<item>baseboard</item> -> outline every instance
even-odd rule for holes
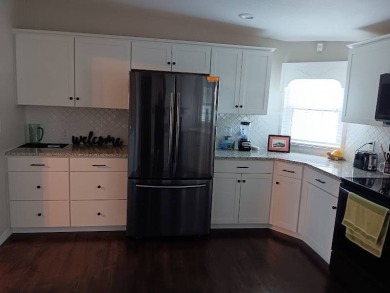
[[[303,240],[301,235],[299,233],[293,232],[283,228],[271,225],[270,229],[286,235],[296,238],[300,240]]]
[[[248,229],[265,228],[270,228],[270,225],[268,224],[211,224],[211,229]]]
[[[0,247],[12,234],[12,230],[10,229],[8,229],[4,231],[0,236]]]
[[[12,232],[15,233],[43,233],[62,232],[88,232],[109,231],[124,231],[126,230],[126,226],[105,226],[103,227],[67,227],[45,228],[13,228]]]

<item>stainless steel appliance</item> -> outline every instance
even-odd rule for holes
[[[347,239],[346,235],[346,228],[342,224],[347,202],[349,192],[353,192],[366,199],[388,208],[390,208],[390,178],[343,178],[340,187],[335,224],[332,246],[332,251],[329,269],[332,277],[336,278],[350,292],[390,292],[390,280],[388,270],[390,262],[390,234],[388,230],[381,257],[378,258]]]
[[[375,120],[381,121],[390,122],[390,73],[387,73],[380,75],[380,79],[379,84],[377,102],[375,116]]]
[[[377,169],[378,156],[374,153],[366,151],[356,151],[355,154],[353,166],[360,169],[370,171],[376,171]]]
[[[203,235],[209,233],[210,224],[215,130],[218,83],[214,79],[204,75],[159,72],[135,70],[130,73],[129,163],[127,235],[137,238],[153,236]]]

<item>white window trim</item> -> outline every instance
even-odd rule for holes
[[[280,90],[282,105],[282,113],[284,113],[284,109],[285,89],[291,81],[298,79],[334,79],[340,82],[341,86],[345,89],[347,66],[348,61],[334,61],[330,62],[311,62],[289,63],[282,63],[282,73],[280,86]],[[317,144],[310,144],[294,142],[291,142],[292,148],[297,147],[303,149],[314,150],[314,149],[327,151],[333,148],[334,150],[334,146],[329,146]],[[345,145],[346,127],[345,123],[342,123],[340,148]],[[282,127],[282,123],[280,123],[280,134]]]

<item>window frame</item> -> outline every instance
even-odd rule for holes
[[[343,89],[345,91],[345,86],[347,70],[347,61],[332,61],[330,62],[311,62],[289,63],[282,63],[282,69],[281,82],[280,91],[281,89],[282,113],[280,123],[280,133],[286,135],[291,135],[291,127],[290,129],[290,133],[282,133],[283,121],[286,109],[285,102],[285,90],[292,80],[305,79],[326,79],[338,81]],[[346,128],[345,124],[340,120],[343,112],[343,103],[339,111],[340,119],[338,123],[341,127],[340,146],[324,143],[326,142],[318,143],[313,143],[296,140],[291,136],[291,145],[302,149],[301,151],[308,148],[312,148],[325,150],[329,150],[336,147],[343,147],[345,143],[345,138]]]

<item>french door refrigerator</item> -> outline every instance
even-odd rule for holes
[[[205,75],[148,71],[135,70],[130,72],[129,135],[129,166],[127,224],[126,235],[137,238],[160,236],[204,235],[209,233],[210,226],[215,129],[218,86],[217,78],[210,77]]]

